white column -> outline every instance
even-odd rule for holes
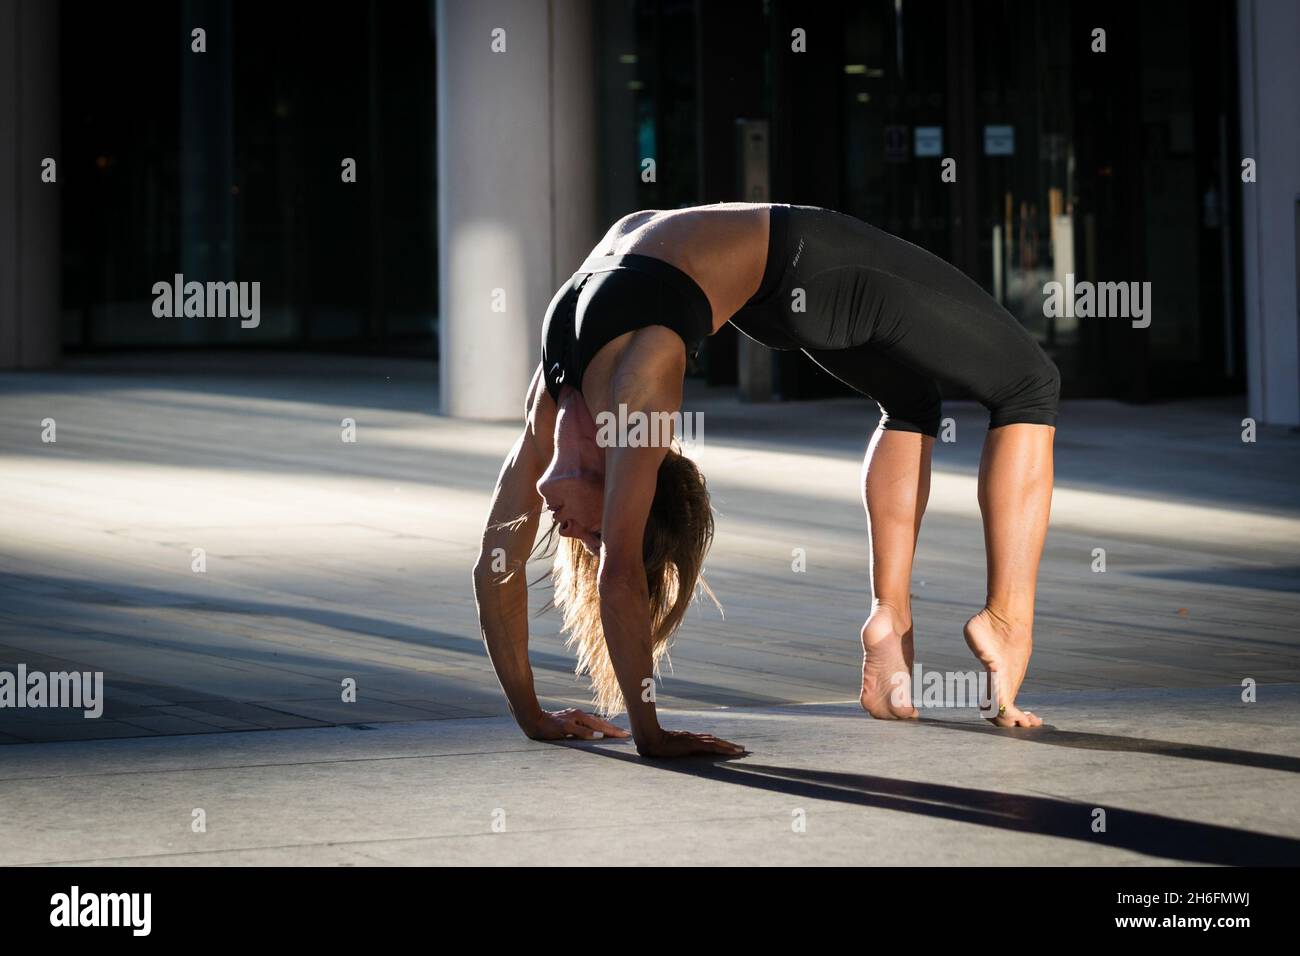
[[[1300,301],[1297,296],[1297,275],[1300,271],[1297,233],[1300,227],[1300,65],[1296,52],[1300,37],[1300,6],[1292,0],[1238,0],[1238,32],[1242,154],[1257,161],[1257,182],[1241,184],[1245,314],[1249,414],[1259,422],[1300,425]],[[1240,181],[1240,166],[1234,174]]]
[[[523,3],[506,0],[437,0],[437,128],[441,411],[447,415],[477,419],[519,419],[526,387],[539,361],[541,322],[554,291],[577,267],[601,233],[596,218],[597,203],[593,41],[590,0],[539,0]],[[501,41],[505,52],[493,52],[494,30]]]
[[[60,188],[67,171],[59,147],[59,3],[55,0],[0,0],[0,368],[40,368],[58,363],[61,343],[61,291]],[[42,182],[42,161],[54,158],[57,178],[54,183]]]

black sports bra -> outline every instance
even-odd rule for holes
[[[679,334],[691,356],[697,355],[700,342],[712,332],[712,308],[705,293],[691,277],[666,261],[639,254],[590,256],[553,298],[545,316],[542,334],[542,366],[547,390],[556,401],[563,383],[581,390],[582,377],[589,363],[603,346],[624,333],[654,325],[664,326]]]

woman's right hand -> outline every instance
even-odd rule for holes
[[[535,740],[558,740],[572,737],[582,739],[595,739],[599,733],[605,737],[624,738],[631,736],[628,732],[600,718],[576,708],[568,708],[557,712],[542,711],[524,728],[526,735]]]
[[[749,753],[743,746],[706,734],[698,734],[686,732],[660,731],[656,737],[643,744],[638,742],[637,749],[640,756],[660,758],[670,758],[697,755],[743,756]]]

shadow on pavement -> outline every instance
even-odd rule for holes
[[[1191,568],[1152,570],[1140,570],[1129,572],[1139,577],[1208,584],[1238,588],[1295,593],[1300,591],[1300,566],[1267,566]]]
[[[20,592],[37,584],[46,601],[60,601],[84,608],[165,608],[175,613],[193,615],[199,633],[220,615],[246,616],[253,619],[292,620],[311,627],[345,632],[482,660],[485,654],[481,639],[342,608],[323,605],[229,597],[216,599],[200,590],[169,589],[124,582],[82,580],[68,576],[0,571],[0,595],[10,589]],[[81,658],[76,650],[65,650],[65,644],[76,647],[85,638],[82,630],[127,645],[137,644],[181,653],[214,656],[225,660],[310,668],[329,658],[330,647],[324,643],[317,649],[309,644],[296,651],[276,642],[229,644],[214,638],[201,642],[182,636],[170,640],[154,633],[140,638],[121,632],[118,622],[106,617],[98,630],[95,621],[79,620],[76,633],[51,636],[42,647],[45,654],[75,662]],[[661,699],[685,706],[780,706],[789,700],[673,676],[664,686]],[[574,673],[574,657],[548,651],[534,644],[529,650],[532,668],[568,677]],[[119,684],[117,675],[107,674],[110,685]],[[215,687],[210,693],[224,700],[226,695]]]
[[[896,811],[1014,831],[1088,842],[1163,858],[1203,864],[1293,866],[1300,862],[1300,840],[1118,808],[1106,808],[1106,833],[1092,832],[1094,806],[1072,801],[859,774],[700,758],[671,761],[649,760],[599,747],[582,747],[583,751],[675,773],[792,796]]]
[[[1285,755],[1134,737],[1058,730],[1047,725],[1040,729],[1009,729],[989,727],[981,724],[928,718],[917,722],[922,726],[937,726],[943,728],[991,735],[1074,749],[1108,752],[1139,753],[1296,773],[1300,773],[1300,758]]]

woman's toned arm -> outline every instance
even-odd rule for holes
[[[626,731],[574,708],[556,712],[543,711],[537,699],[528,654],[528,600],[525,568],[537,531],[542,499],[535,488],[550,459],[555,418],[555,405],[546,391],[539,366],[530,387],[524,428],[502,465],[473,576],[473,581],[482,637],[512,713],[522,730],[533,739],[557,739],[569,736],[592,738],[598,733],[626,738]]]
[[[699,754],[741,755],[745,748],[707,735],[665,731],[659,725],[651,686],[653,679],[653,655],[649,598],[643,558],[643,541],[647,519],[655,495],[659,466],[666,452],[666,443],[661,441],[657,447],[629,447],[617,445],[606,449],[605,492],[601,558],[598,582],[602,626],[611,661],[625,702],[638,752],[645,756],[666,757]],[[685,355],[655,355],[632,346],[626,353],[610,385],[610,406],[625,405],[628,413],[670,413],[680,409]]]

